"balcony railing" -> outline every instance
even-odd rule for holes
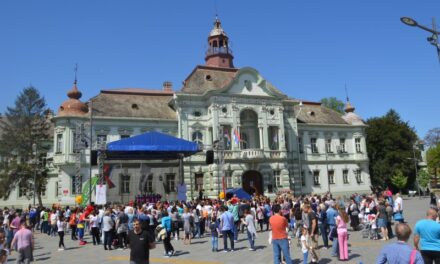
[[[265,150],[257,149],[246,149],[241,151],[241,158],[244,159],[263,159],[265,158],[264,151]]]
[[[209,56],[217,54],[231,54],[233,53],[231,49],[228,47],[210,47],[206,52],[206,56]]]

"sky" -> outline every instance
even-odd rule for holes
[[[118,88],[136,88],[161,89],[163,81],[172,81],[175,89],[180,89],[182,82],[197,65],[203,65],[208,36],[217,13],[230,40],[234,54],[234,65],[239,68],[249,66],[254,68],[266,79],[287,95],[304,100],[315,101],[332,96],[345,101],[345,87],[357,113],[365,119],[384,115],[390,108],[395,109],[423,138],[429,129],[440,126],[440,121],[437,101],[440,96],[440,64],[435,49],[425,40],[430,34],[418,28],[406,26],[399,19],[403,16],[413,17],[419,24],[430,26],[433,16],[440,20],[440,0],[415,1],[403,0],[332,0],[299,1],[295,0],[261,1],[253,0],[132,0],[128,1],[102,0],[44,0],[38,1],[0,0],[0,9],[0,112],[5,113],[7,106],[13,106],[16,98],[23,89],[31,85],[38,89],[51,109],[56,110],[67,97],[66,93],[73,85],[75,64],[78,63],[78,85],[84,101],[98,94],[100,90]]]

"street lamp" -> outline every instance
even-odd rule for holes
[[[427,40],[430,44],[436,47],[437,53],[440,62],[440,45],[438,41],[438,38],[440,33],[436,29],[435,19],[433,17],[432,20],[432,28],[429,28],[425,26],[419,24],[413,19],[409,17],[401,17],[400,19],[402,23],[412,27],[417,27],[429,32],[432,33],[431,37],[428,37]]]
[[[417,146],[418,145],[414,144],[412,149],[413,151],[413,156],[415,172],[417,186],[418,190],[419,198],[421,198],[420,191],[420,187],[418,179],[418,174],[417,161],[416,157],[415,150]]]
[[[34,157],[35,167],[34,173],[34,177],[33,184],[34,182],[33,193],[33,205],[35,208],[36,202],[36,184],[37,168],[38,164],[37,153],[37,144],[33,142],[32,147]]]
[[[296,114],[295,117],[297,129],[297,141],[298,159],[299,180],[300,186],[300,193],[302,196],[302,176],[301,159],[301,155],[299,137],[298,119],[300,112],[301,114],[303,104],[301,100],[299,103],[299,110]],[[291,185],[292,181],[290,178],[290,183]]]

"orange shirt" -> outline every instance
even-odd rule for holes
[[[272,230],[272,239],[285,239],[287,238],[287,234],[286,229],[288,227],[288,223],[286,218],[277,214],[274,214],[276,215],[271,216],[269,220]]]

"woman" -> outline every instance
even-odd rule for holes
[[[172,234],[175,240],[179,240],[180,236],[179,227],[179,218],[178,211],[176,207],[177,206],[173,206],[171,210],[171,214],[169,215],[171,219],[171,228]]]
[[[247,226],[247,235],[250,246],[249,250],[254,251],[256,250],[255,246],[256,232],[255,221],[254,217],[251,213],[249,209],[245,209],[245,218],[243,219],[244,218],[241,219],[243,224]]]
[[[102,229],[104,233],[104,249],[107,250],[112,250],[112,234],[115,223],[111,217],[111,212],[108,208],[105,212],[102,222]]]
[[[189,214],[189,210],[186,206],[184,209],[184,212],[182,216],[183,220],[184,237],[184,244],[191,244],[192,231],[191,222],[191,220],[192,216],[190,212]]]
[[[162,226],[166,231],[166,234],[164,239],[163,241],[165,252],[165,256],[167,256],[169,257],[174,255],[174,249],[171,243],[171,229],[172,231],[171,224],[171,219],[166,210],[164,210],[162,214],[163,218],[162,216],[161,222]]]
[[[89,221],[91,234],[92,235],[93,245],[98,245],[100,244],[99,225],[98,220],[98,216],[95,211],[92,211],[89,217]]]
[[[256,211],[257,219],[258,223],[260,227],[260,232],[263,232],[263,227],[265,215],[264,217],[264,208],[262,203],[260,202],[258,206]]]
[[[354,198],[351,198],[350,203],[348,210],[350,218],[350,224],[354,232],[356,230],[359,224],[359,210]]]
[[[77,231],[77,209],[74,209],[70,216],[69,223],[71,230],[71,239],[74,240],[78,240],[76,233]]]
[[[388,231],[387,226],[388,216],[386,210],[385,202],[382,199],[379,203],[379,204],[376,216],[377,222],[377,227],[381,229],[382,235],[383,236],[381,240],[388,240]]]
[[[339,214],[336,218],[336,222],[338,238],[339,253],[339,257],[341,261],[349,260],[348,259],[348,239],[347,224],[349,220],[349,218],[347,214],[344,209],[345,208],[339,208],[338,210]]]
[[[59,238],[59,247],[58,251],[64,250],[65,249],[64,240],[64,235],[66,226],[66,222],[63,220],[65,220],[63,215],[60,215],[57,221],[57,230]]]

